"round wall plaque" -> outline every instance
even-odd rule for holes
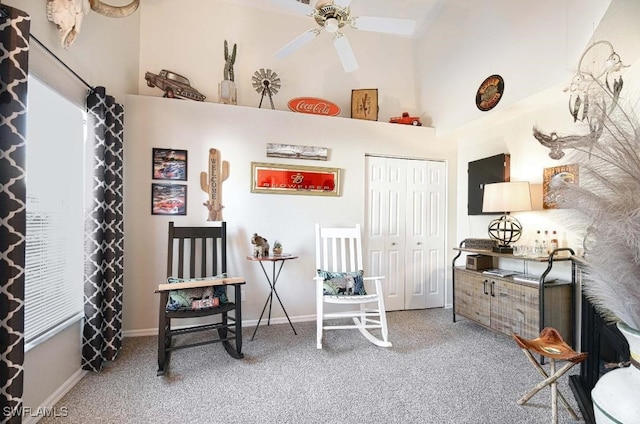
[[[488,111],[495,107],[501,99],[504,91],[504,79],[499,75],[492,75],[484,80],[478,89],[476,96],[476,106],[482,111]]]

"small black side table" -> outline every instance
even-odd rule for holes
[[[287,254],[276,256],[261,257],[247,256],[246,259],[251,261],[258,262],[262,269],[266,279],[270,287],[270,291],[255,329],[251,339],[253,341],[267,306],[269,306],[269,311],[267,325],[270,325],[271,312],[272,308],[273,295],[275,295],[282,308],[287,319],[295,335],[298,335],[294,328],[275,287],[276,284],[285,261],[299,258],[298,256]],[[265,268],[264,262],[272,262],[272,275],[270,278]],[[278,263],[280,267],[276,267]]]

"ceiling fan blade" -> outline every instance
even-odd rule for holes
[[[355,18],[353,23],[353,27],[360,30],[393,34],[404,35],[409,35],[413,34],[417,23],[413,20],[392,18],[370,17],[364,16]]]
[[[313,15],[314,9],[311,5],[307,4],[301,3],[295,0],[270,0],[270,2],[277,6],[290,12],[291,13],[302,15]]]
[[[282,59],[286,57],[305,45],[317,37],[321,33],[322,29],[312,29],[303,33],[299,36],[284,46],[274,54],[278,58]]]
[[[334,45],[341,61],[344,69],[348,73],[354,71],[358,69],[358,65],[357,60],[348,40],[345,36],[340,33],[336,33],[334,40]]]
[[[342,8],[345,8],[349,6],[351,2],[351,0],[334,0],[334,5],[338,6]]]

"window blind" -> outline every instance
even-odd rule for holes
[[[29,345],[58,331],[72,319],[82,315],[83,283],[83,237],[84,225],[83,216],[84,132],[85,118],[82,110],[34,78],[30,76],[27,121],[27,158],[26,187],[27,191],[25,269],[25,343]]]

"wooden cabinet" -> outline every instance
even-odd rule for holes
[[[556,328],[568,343],[573,344],[573,279],[566,281],[544,282],[544,276],[539,283],[531,283],[516,281],[509,277],[501,277],[485,274],[480,271],[470,270],[463,267],[456,267],[454,258],[453,270],[454,296],[454,323],[457,315],[470,319],[483,326],[508,335],[515,333],[529,339],[538,337],[541,329],[548,326]],[[496,253],[495,256],[512,258],[514,256]],[[549,270],[554,261],[549,261]]]

